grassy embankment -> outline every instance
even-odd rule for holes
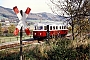
[[[90,50],[89,52],[90,48],[90,42],[89,44],[90,40],[89,42],[90,39],[83,40],[83,42],[79,40],[70,40],[63,38],[64,39],[60,39],[52,40],[47,43],[47,42],[43,44],[35,45],[30,45],[23,47],[23,56],[24,58],[22,59],[27,60],[89,60],[90,54],[89,56]],[[8,49],[0,51],[0,60],[19,60],[19,48],[10,48],[12,49]]]

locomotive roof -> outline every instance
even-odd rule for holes
[[[44,26],[48,25],[55,26],[62,25],[60,26],[67,25],[63,22],[39,22],[41,23],[36,23],[35,26]]]

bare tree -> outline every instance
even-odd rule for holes
[[[72,31],[73,41],[74,39],[74,20],[77,20],[77,22],[82,20],[82,19],[86,17],[84,16],[89,16],[89,14],[88,14],[90,11],[90,1],[88,0],[50,0],[50,1],[52,4],[51,8],[52,12],[58,15],[64,15],[64,14],[68,16],[69,17],[71,21]],[[80,21],[79,24],[81,23]],[[81,25],[80,28],[81,30]],[[76,22],[76,24],[77,24],[77,23]]]

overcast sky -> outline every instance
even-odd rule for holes
[[[33,13],[46,12],[52,13],[52,11],[51,11],[49,6],[47,4],[48,0],[0,0],[0,6],[6,7],[7,8],[11,8],[11,9],[15,6],[17,6],[19,10],[21,10],[25,11],[27,7],[30,7],[31,9],[32,14]]]

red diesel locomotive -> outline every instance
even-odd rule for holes
[[[52,22],[43,22],[39,23],[36,23],[35,25],[35,29],[33,31],[33,38],[36,39],[42,39],[43,37],[43,39],[47,37],[47,25],[49,25],[49,36],[51,37],[55,36],[59,36],[63,37],[63,36],[67,35],[68,31],[67,26],[66,24],[57,22],[58,23]]]

